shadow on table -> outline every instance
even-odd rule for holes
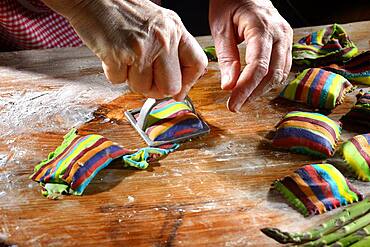
[[[160,162],[156,162],[150,163],[149,167],[145,170],[141,170],[129,167],[129,168],[124,167],[121,159],[117,159],[112,162],[108,167],[100,171],[94,178],[86,189],[83,195],[92,195],[100,193],[111,190],[123,181],[137,172],[153,172],[155,167],[160,167]]]
[[[8,244],[4,242],[0,241],[0,247],[9,247],[18,246],[15,244]]]

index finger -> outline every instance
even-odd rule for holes
[[[253,33],[249,38],[247,35],[246,44],[246,53],[245,58],[246,62],[246,66],[241,73],[239,77],[236,85],[233,90],[228,103],[228,109],[235,112],[239,111],[241,107],[254,90],[263,79],[267,75],[269,66],[273,42],[272,36],[268,34],[263,34],[256,32],[258,33]]]

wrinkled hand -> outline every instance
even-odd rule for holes
[[[239,111],[243,104],[259,96],[273,88],[276,85],[286,80],[291,67],[291,51],[293,31],[289,25],[280,15],[269,0],[210,0],[210,12],[209,16],[212,35],[214,40],[220,68],[221,72],[221,88],[233,91],[228,102],[228,108],[232,111]],[[243,41],[246,43],[246,67],[240,72],[241,67],[239,53],[237,45]]]
[[[49,6],[66,17],[84,42],[102,61],[102,65],[106,76],[112,83],[120,83],[127,80],[131,89],[147,97],[160,98],[173,95],[178,100],[182,100],[196,81],[203,73],[207,65],[207,58],[198,43],[185,28],[177,14],[161,7],[147,0],[42,0]]]

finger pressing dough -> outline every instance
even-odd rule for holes
[[[152,141],[166,141],[171,140],[178,137],[196,132],[203,129],[203,123],[187,104],[183,102],[178,102],[172,99],[162,102],[153,108],[149,114],[147,126],[145,132]]]

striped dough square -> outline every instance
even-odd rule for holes
[[[332,64],[326,67],[324,67],[324,69],[341,75],[347,79],[351,82],[367,85],[370,85],[370,51],[366,51],[359,54],[347,61],[342,64]]]
[[[310,34],[305,37],[301,38],[298,42],[293,44],[292,51],[293,63],[309,67],[314,67],[323,65],[327,65],[338,62],[345,61],[357,54],[358,50],[355,44],[351,41],[349,37],[346,33],[343,27],[337,24],[332,25]]]
[[[358,135],[343,143],[341,147],[341,153],[343,158],[346,162],[350,169],[350,170],[354,172],[358,178],[358,179],[369,182],[370,180],[370,133],[368,134]]]
[[[337,122],[332,120],[326,116],[318,113],[305,112],[299,111],[289,112],[277,125],[277,128],[272,145],[277,148],[290,150],[292,152],[310,155],[321,158],[326,158],[333,155],[341,133],[341,127]]]
[[[331,110],[343,102],[346,94],[353,89],[352,84],[342,76],[338,74],[318,68],[311,68],[303,71],[293,80],[289,83],[281,93],[280,96],[289,100],[305,104],[315,108]]]
[[[122,162],[124,166],[129,166],[141,169],[145,169],[148,165],[148,162],[155,160],[175,150],[177,146],[169,149],[151,148],[145,148],[138,150],[132,150],[126,149],[102,136],[96,134],[84,135],[78,135],[73,128],[64,138],[63,142],[56,150],[49,154],[48,158],[39,163],[35,168],[33,174],[29,177],[41,185],[43,195],[51,197],[61,194],[66,194],[81,195],[90,182],[98,172],[110,164],[115,159],[122,157]]]
[[[191,134],[203,129],[203,124],[196,114],[192,112],[191,108],[187,104],[183,102],[178,102],[172,99],[162,102],[155,107],[149,114],[148,119],[148,124],[145,132],[152,141],[166,141],[186,135]]]
[[[363,196],[335,167],[330,164],[313,164],[304,166],[298,169],[292,174],[274,182],[273,187],[279,191],[292,206],[306,217],[311,215],[322,214],[326,212],[339,207],[345,205],[362,200]]]

